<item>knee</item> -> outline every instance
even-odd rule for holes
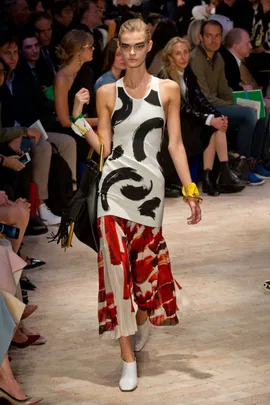
[[[36,157],[38,161],[44,161],[44,159],[51,159],[52,152],[52,148],[51,144],[47,141],[43,141],[45,142],[42,142],[38,145],[36,147],[34,151],[34,160]]]

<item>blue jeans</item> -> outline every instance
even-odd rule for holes
[[[236,146],[236,150],[238,154],[248,157],[260,157],[258,156],[253,156],[253,145],[261,145],[261,151],[263,143],[265,134],[261,124],[258,125],[257,122],[260,123],[261,120],[257,121],[257,115],[255,111],[249,107],[245,107],[233,105],[231,106],[225,106],[217,107],[217,110],[223,115],[228,117],[229,125],[229,129],[236,131],[237,129]]]

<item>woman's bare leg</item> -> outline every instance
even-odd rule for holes
[[[219,130],[213,134],[215,143],[215,149],[216,151],[220,162],[224,162],[228,161],[228,150],[226,134],[225,132]]]
[[[216,150],[215,134],[214,133],[211,137],[208,147],[205,150],[203,156],[203,160],[204,170],[208,170],[206,169],[212,170],[215,158]]]
[[[10,367],[10,363],[8,357],[8,355],[6,355],[2,364],[0,367],[0,388],[1,388],[7,392],[7,393],[20,400],[23,400],[27,398],[14,377],[12,371]]]
[[[120,337],[119,341],[120,345],[121,353],[121,357],[125,362],[130,363],[135,361],[134,353],[132,348],[130,336],[127,337]]]

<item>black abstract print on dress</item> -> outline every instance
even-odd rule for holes
[[[98,217],[109,215],[127,219],[147,226],[160,227],[162,222],[164,202],[164,178],[160,166],[160,154],[165,122],[165,114],[160,101],[159,86],[159,79],[152,77],[151,85],[148,94],[142,99],[131,98],[126,89],[122,78],[116,82],[116,102],[112,118],[113,147],[110,155],[104,165],[99,187],[98,210]]]

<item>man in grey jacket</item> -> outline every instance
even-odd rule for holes
[[[248,107],[234,105],[233,100],[232,90],[228,85],[225,75],[225,70],[223,58],[218,51],[221,45],[222,39],[222,27],[220,23],[214,20],[209,20],[202,24],[200,39],[200,43],[191,53],[190,65],[197,77],[200,88],[210,103],[214,105],[221,114],[228,117],[229,121],[229,126],[233,131],[237,130],[236,145],[236,152],[241,156],[248,158],[252,158],[252,147],[253,143],[261,142],[265,135],[257,123],[257,116],[256,111]],[[249,171],[248,180],[250,185],[260,185],[264,183],[253,171]],[[256,165],[254,169],[256,172]]]

